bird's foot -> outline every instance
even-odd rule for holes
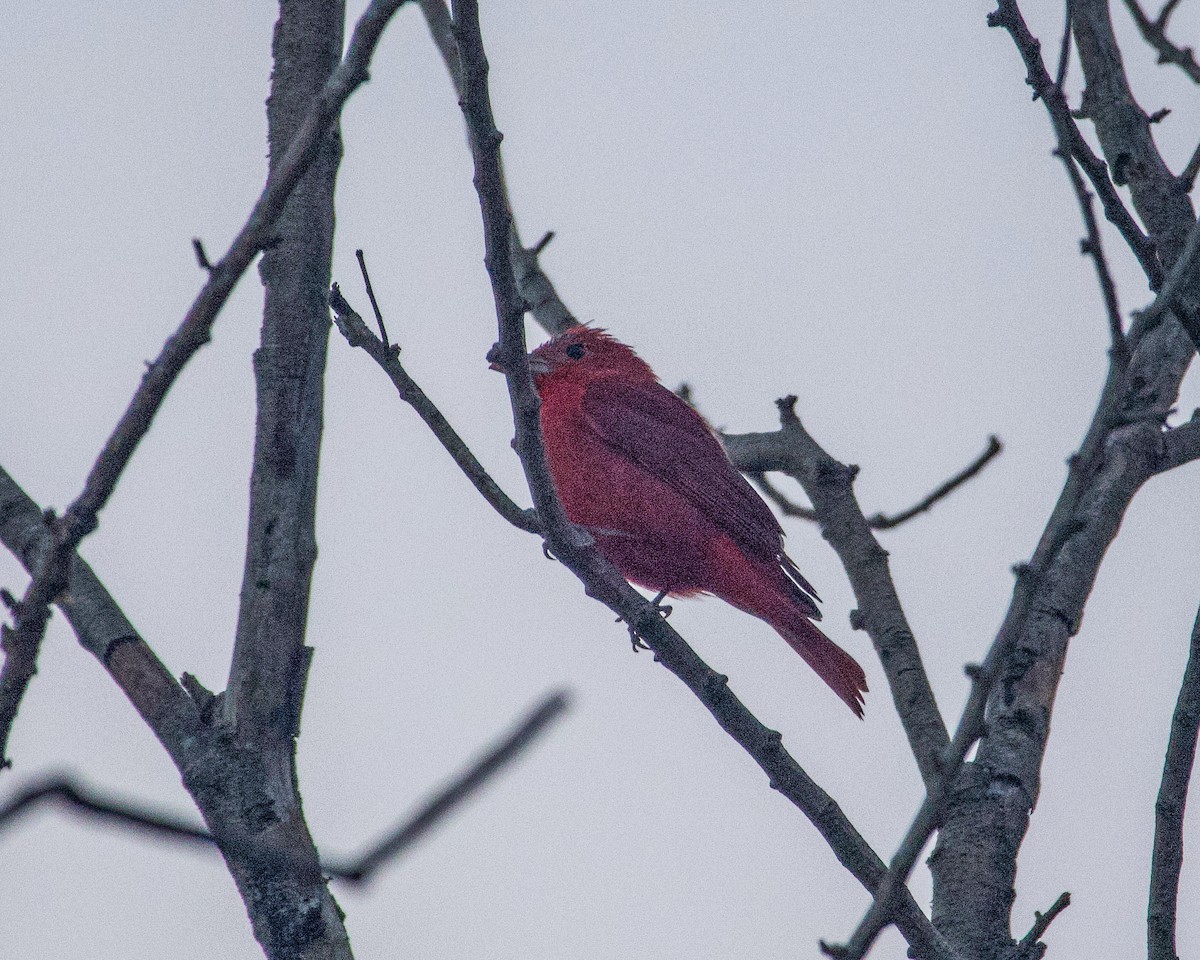
[[[673,611],[673,606],[662,604],[662,600],[666,597],[669,591],[663,589],[650,602],[655,609],[664,620],[668,618]],[[633,651],[637,653],[644,649],[651,649],[631,623],[628,627]],[[622,622],[624,618],[618,617],[615,622]]]

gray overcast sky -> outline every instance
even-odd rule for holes
[[[984,475],[929,515],[884,536],[942,709],[955,719],[968,689],[961,666],[985,651],[1011,594],[1010,564],[1029,557],[1099,391],[1107,339],[1092,267],[1077,254],[1081,225],[1041,104],[1032,104],[1011,40],[984,26],[985,2],[774,4],[745,2],[559,4],[510,1],[483,4],[495,103],[517,216],[527,239],[558,231],[543,261],[569,305],[635,345],[671,386],[686,378],[712,420],[733,431],[771,429],[775,396],[795,391],[808,426],[836,456],[863,466],[857,489],[867,510],[902,508],[974,456],[994,431],[1008,450]],[[338,890],[358,956],[537,958],[815,957],[817,939],[846,937],[869,901],[816,835],[670,674],[630,650],[625,632],[528,538],[491,514],[374,366],[333,335],[310,642],[316,647],[299,754],[306,813],[324,851],[351,852],[384,829],[552,685],[577,691],[576,710],[536,751],[367,891]],[[3,331],[0,355],[0,462],[45,506],[69,502],[140,377],[200,285],[189,238],[219,255],[262,187],[272,4],[209,2],[10,5],[0,37]],[[1154,797],[1200,581],[1196,464],[1146,486],[1104,565],[1058,697],[1041,801],[1021,857],[1013,925],[1019,935],[1066,888],[1075,901],[1047,935],[1057,957],[1141,955]],[[482,361],[495,333],[461,115],[417,10],[399,14],[345,117],[335,274],[361,307],[352,252],[362,246],[408,367],[510,491],[522,493],[502,381]],[[260,285],[250,273],[176,389],[83,552],[163,660],[219,689],[228,670],[244,542]],[[0,838],[0,926],[13,959],[261,957],[232,883],[216,858],[123,836],[46,810]],[[789,522],[790,551],[824,598],[827,630],[864,662],[873,691],[860,724],[768,627],[712,600],[678,603],[672,622],[794,752],[887,859],[921,798],[919,781],[865,635],[849,631],[850,588],[816,530]],[[5,789],[40,771],[67,766],[112,791],[191,812],[174,767],[122,697],[56,617],[14,736]],[[1200,137],[1197,91],[1133,41],[1126,58],[1146,109],[1174,108],[1155,133],[1177,171]],[[1188,864],[1181,891],[1180,952],[1200,944],[1200,871]],[[1150,299],[1119,239],[1106,236],[1126,312]],[[1059,40],[1061,4],[1026,2],[1024,10],[1049,51]],[[1200,19],[1185,3],[1175,30],[1192,41]],[[2,555],[0,583],[23,589],[24,575]],[[1192,812],[1185,842],[1200,846],[1200,818]],[[904,955],[890,932],[877,955]],[[913,889],[927,902],[928,874],[920,868]],[[1194,377],[1181,409],[1200,404]]]

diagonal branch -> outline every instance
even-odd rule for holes
[[[5,764],[3,746],[23,692],[36,668],[37,653],[49,614],[48,605],[67,588],[71,552],[97,525],[99,511],[105,506],[137,447],[147,433],[165,397],[189,360],[210,340],[212,325],[237,283],[256,255],[274,241],[273,231],[295,187],[316,156],[327,132],[336,122],[347,99],[368,77],[368,63],[385,25],[404,0],[376,1],[359,22],[346,56],[309,107],[297,131],[268,177],[258,201],[225,255],[207,270],[207,279],[176,331],[167,339],[157,358],[149,365],[137,390],[90,470],[83,490],[63,515],[48,524],[52,543],[33,570],[33,579],[15,610],[17,626],[5,632],[6,665],[0,687],[0,716],[10,717],[0,728],[0,768]]]
[[[1050,116],[1061,151],[1075,158],[1091,183],[1101,201],[1107,219],[1114,224],[1139,262],[1152,288],[1156,290],[1161,282],[1162,269],[1154,244],[1141,229],[1122,201],[1109,174],[1107,164],[1096,155],[1079,130],[1063,92],[1049,76],[1040,54],[1040,43],[1030,32],[1014,0],[999,0],[997,9],[988,16],[988,26],[1002,27],[1009,32],[1027,68],[1026,83],[1034,90],[1034,98],[1042,100]],[[1117,177],[1118,182],[1123,182],[1124,177]],[[1073,10],[1073,21],[1077,11]]]
[[[817,827],[841,861],[868,889],[873,889],[883,872],[881,863],[836,804],[782,747],[780,735],[765,728],[729,689],[726,677],[714,673],[662,618],[658,609],[634,590],[595,549],[588,536],[570,525],[555,492],[541,440],[538,398],[531,379],[524,341],[523,310],[509,257],[511,216],[503,194],[498,151],[501,137],[494,123],[487,82],[488,65],[480,33],[476,0],[463,0],[455,5],[454,32],[462,64],[464,91],[462,107],[466,117],[484,228],[485,261],[492,284],[500,336],[492,357],[505,369],[517,433],[513,444],[522,462],[547,543],[556,556],[583,582],[586,591],[618,614],[655,653],[657,659],[680,678],[769,776],[772,785],[791,800]],[[897,926],[920,956],[949,957],[949,950],[907,894],[897,904]]]
[[[336,875],[345,880],[356,883],[365,883],[375,875],[380,868],[406,851],[502,770],[522,754],[569,709],[570,699],[566,691],[557,691],[546,696],[512,731],[489,748],[478,760],[438,789],[416,812],[405,819],[384,837],[361,855],[336,866]]]
[[[1082,214],[1087,235],[1080,245],[1081,252],[1093,260],[1105,307],[1110,337],[1110,352],[1113,362],[1123,368],[1128,362],[1129,346],[1125,336],[1115,283],[1112,278],[1104,252],[1100,233],[1093,209],[1093,196],[1087,189],[1073,157],[1060,149],[1055,151],[1065,167]],[[1061,82],[1055,86],[1061,91]]]
[[[1172,64],[1178,67],[1195,83],[1200,84],[1200,67],[1195,58],[1191,47],[1179,47],[1168,39],[1166,33],[1168,22],[1179,0],[1168,0],[1155,20],[1150,19],[1136,0],[1125,0],[1125,4],[1132,16],[1143,38],[1158,54],[1158,63],[1163,64]]]
[[[1155,824],[1148,913],[1148,960],[1176,960],[1176,927],[1178,888],[1184,848],[1183,823],[1190,778],[1195,759],[1200,721],[1200,611],[1191,632],[1189,655],[1173,717],[1160,787],[1155,808]]]
[[[968,668],[972,688],[952,740],[939,756],[936,774],[927,780],[927,794],[876,892],[874,901],[847,945],[826,951],[842,960],[862,960],[884,927],[892,921],[892,900],[903,889],[909,874],[926,843],[943,822],[952,794],[952,788],[969,750],[985,733],[985,711],[993,688],[1001,676],[1032,608],[1034,592],[1041,572],[1028,567],[1021,570],[1014,591],[1014,597],[1004,622],[981,664]]]
[[[962,485],[981,472],[988,463],[1002,452],[1004,446],[997,437],[991,435],[984,450],[972,462],[949,478],[911,507],[894,514],[877,513],[866,519],[871,530],[886,530],[895,528],[927,511]],[[766,474],[743,465],[739,467],[758,487],[785,516],[794,517],[815,522],[818,516],[815,510],[794,503],[770,481]]]
[[[554,234],[548,233],[530,249],[523,246],[515,219],[511,222],[509,247],[515,279],[525,306],[542,328],[552,335],[559,333],[579,322],[559,296],[553,284],[540,266],[539,256]],[[438,49],[452,81],[459,103],[465,98],[460,54],[453,34],[453,21],[445,0],[419,0],[419,5],[433,40]],[[501,160],[496,186],[505,207],[512,215],[512,207]]]
[[[200,717],[194,702],[147,645],[85,561],[72,552],[69,562],[69,587],[56,600],[83,647],[103,665],[180,768],[193,756]],[[42,510],[0,466],[0,541],[28,570],[33,571],[53,545],[45,526]]]
[[[336,325],[351,346],[363,349],[388,375],[401,398],[413,408],[482,496],[505,520],[520,529],[533,533],[541,531],[536,512],[522,508],[508,497],[480,463],[437,407],[409,375],[400,362],[398,345],[387,346],[373,334],[361,317],[348,303],[335,283],[330,291],[330,304],[334,311]]]
[[[438,790],[415,813],[407,817],[378,842],[354,858],[320,862],[319,872],[353,884],[364,884],[411,847],[523,753],[563,715],[569,706],[569,696],[560,690],[543,698],[521,723],[487,750],[480,758]],[[30,783],[0,806],[0,832],[15,823],[23,813],[41,804],[56,801],[67,804],[69,808],[124,828],[163,839],[220,849],[271,867],[310,870],[311,863],[291,851],[254,838],[248,834],[227,832],[217,839],[212,833],[172,814],[148,808],[133,801],[109,797],[67,776],[53,776]]]

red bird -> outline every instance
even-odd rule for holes
[[[863,670],[855,660],[826,637],[811,621],[821,619],[816,593],[783,550],[783,531],[774,514],[731,463],[706,420],[659,382],[653,370],[628,347],[600,329],[576,325],[530,353],[530,367],[542,402],[541,420],[546,452],[557,490],[569,518],[592,534],[601,553],[629,580],[648,589],[684,597],[708,592],[770,624],[860,718],[867,687]]]

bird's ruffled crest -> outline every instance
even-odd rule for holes
[[[531,355],[544,363],[550,373],[577,368],[580,374],[592,378],[597,376],[618,373],[636,380],[657,383],[657,377],[651,367],[628,346],[615,338],[604,328],[583,324],[579,324],[569,328],[533,351]]]

